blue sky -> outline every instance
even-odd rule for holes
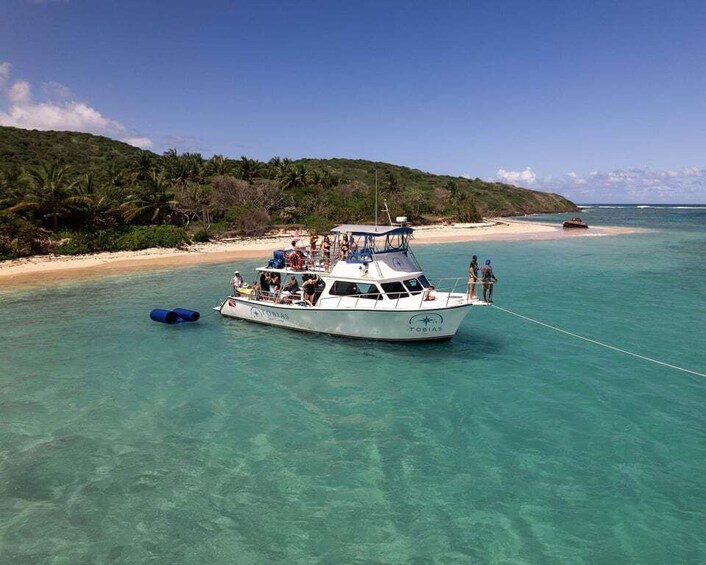
[[[410,1],[325,0],[173,1],[0,0],[0,124],[27,128],[82,130],[124,140],[160,153],[169,148],[267,160],[273,157],[349,157],[389,162],[438,173],[506,181],[522,186],[560,193],[578,202],[706,203],[706,2],[700,1]]]

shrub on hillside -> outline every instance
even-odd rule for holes
[[[0,212],[0,260],[13,259],[15,258],[47,253],[49,248],[49,241],[46,232],[31,222],[25,219],[8,212]]]
[[[94,232],[61,232],[58,236],[59,240],[54,246],[53,251],[58,254],[65,255],[74,255],[92,253],[102,251],[110,251],[114,250],[114,244],[116,237],[116,233],[111,230]]]
[[[330,231],[334,226],[335,228],[336,223],[324,217],[317,215],[311,215],[304,218],[303,223],[307,231],[315,230],[318,233],[325,233]]]
[[[111,251],[120,251],[139,250],[154,247],[175,247],[186,240],[186,234],[183,228],[166,225],[158,226],[135,226],[112,230],[101,230],[93,232],[63,232],[59,234],[60,240],[54,247],[53,252],[64,255],[72,255]]]
[[[133,226],[125,233],[120,236],[116,243],[117,250],[139,250],[154,247],[176,247],[188,240],[184,229],[176,226],[164,225],[157,226]]]
[[[200,229],[194,233],[192,237],[192,241],[196,243],[204,243],[210,241],[210,234],[208,230],[204,229]]]
[[[239,206],[227,210],[226,218],[232,225],[234,230],[238,235],[245,236],[251,236],[262,235],[268,232],[271,227],[271,218],[263,209],[255,209],[248,206]]]

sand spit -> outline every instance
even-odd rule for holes
[[[22,286],[43,286],[50,282],[115,275],[151,269],[162,269],[207,264],[225,263],[245,259],[267,258],[274,249],[283,248],[289,245],[293,236],[290,232],[257,238],[242,238],[191,245],[186,250],[156,248],[147,250],[72,256],[41,256],[0,262],[0,289]],[[532,240],[615,235],[639,231],[634,229],[611,227],[591,228],[587,230],[566,230],[554,224],[547,224],[502,218],[488,220],[482,223],[441,225],[415,227],[414,244],[425,244],[482,241]]]

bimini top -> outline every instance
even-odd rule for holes
[[[398,235],[403,234],[408,235],[413,232],[413,228],[405,226],[385,226],[365,225],[343,224],[332,229],[331,232],[338,233],[349,233],[353,235],[381,236],[392,235]]]

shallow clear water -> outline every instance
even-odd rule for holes
[[[232,264],[156,272],[0,294],[0,563],[242,563],[297,562],[700,563],[706,560],[706,379],[625,355],[531,323],[494,308],[475,308],[451,342],[439,344],[377,344],[298,333],[220,318],[209,310],[227,291]],[[590,224],[651,226],[654,231],[626,236],[572,238],[568,240],[417,246],[415,251],[431,278],[464,275],[470,254],[492,258],[499,281],[495,294],[496,305],[562,329],[700,373],[706,373],[706,210],[631,209],[588,209],[581,214]],[[166,327],[148,320],[152,307],[200,309],[203,318],[197,323]],[[239,263],[246,272],[256,263]]]

